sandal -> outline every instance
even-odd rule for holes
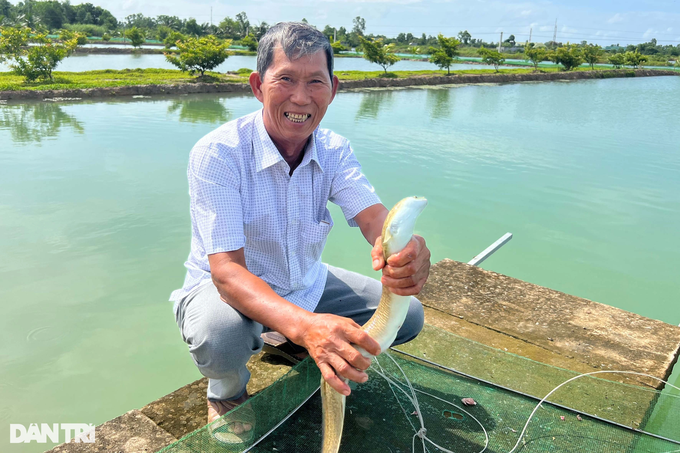
[[[274,331],[270,331],[261,334],[264,344],[262,350],[267,353],[281,357],[287,360],[293,364],[297,364],[309,355],[306,349],[292,342],[279,332]]]
[[[248,396],[246,392],[243,396],[235,400],[208,400],[208,415],[209,431],[215,440],[230,445],[247,443],[253,439],[255,424],[255,413],[247,402]],[[227,414],[237,407],[239,407],[237,411],[232,414]]]

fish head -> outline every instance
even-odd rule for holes
[[[385,258],[402,250],[411,239],[417,218],[422,212],[427,204],[427,198],[414,196],[405,198],[394,206],[387,216],[383,230],[383,246]]]

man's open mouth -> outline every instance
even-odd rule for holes
[[[312,114],[299,114],[287,112],[283,113],[287,118],[293,122],[300,123],[302,123],[312,116],[310,115]]]

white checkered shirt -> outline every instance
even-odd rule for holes
[[[192,233],[191,252],[185,264],[187,272],[183,288],[173,292],[169,300],[179,301],[198,286],[211,280],[208,255],[244,248],[246,264],[250,272],[262,279],[279,295],[302,308],[313,311],[317,305],[325,286],[328,268],[320,259],[328,235],[334,223],[326,206],[329,200],[340,206],[350,226],[358,226],[353,219],[361,211],[381,201],[363,173],[348,140],[328,130],[317,128],[304,152],[303,160],[291,177],[289,166],[280,154],[265,129],[261,110],[225,124],[202,138],[191,150],[188,171]]]

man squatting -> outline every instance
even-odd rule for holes
[[[357,344],[373,355],[380,354],[378,343],[360,329],[379,304],[382,288],[377,280],[320,262],[321,254],[333,222],[326,206],[329,200],[340,207],[349,226],[358,226],[372,248],[373,270],[382,270],[381,282],[397,295],[414,296],[420,292],[429,274],[430,254],[423,238],[416,235],[401,253],[391,256],[386,264],[382,257],[381,230],[388,211],[365,176],[347,139],[318,126],[337,92],[339,80],[333,73],[333,53],[328,39],[313,27],[300,23],[278,23],[260,39],[257,57],[257,71],[250,75],[249,83],[256,98],[264,105],[262,109],[222,125],[199,140],[191,151],[188,168],[192,238],[184,286],[171,294],[176,321],[198,370],[208,378],[208,423],[247,400],[246,385],[250,377],[246,362],[263,348],[262,331],[280,331],[290,342],[305,348],[317,364],[324,379],[337,391],[349,396],[350,389],[343,378],[361,383],[369,379],[365,371],[371,363],[350,345]],[[399,345],[414,338],[423,327],[423,309],[419,301],[412,296],[408,315],[394,343]],[[254,419],[233,422],[230,431],[239,434],[252,430]]]

